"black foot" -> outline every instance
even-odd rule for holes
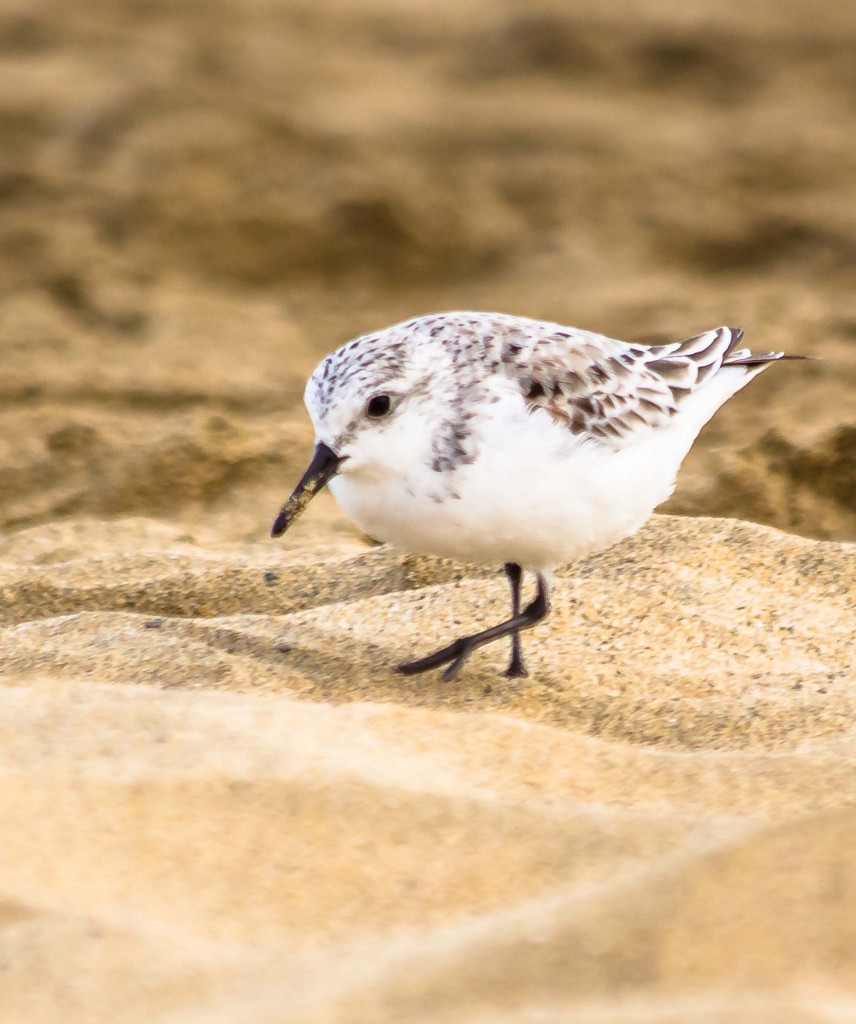
[[[449,663],[443,674],[444,681],[451,681],[458,673],[472,652],[479,647],[506,636],[512,636],[512,657],[506,675],[512,678],[526,676],[527,672],[523,661],[518,634],[520,630],[530,628],[546,616],[549,611],[548,583],[540,572],[537,576],[538,588],[534,600],[521,612],[516,612],[509,620],[470,636],[459,638],[450,645],[420,659],[403,663],[396,668],[398,672],[408,675],[418,674]]]
[[[525,664],[522,659],[515,659],[513,656],[506,670],[503,674],[507,678],[521,678],[528,677],[529,674]]]
[[[529,675],[523,659],[520,633],[518,629],[511,634],[511,657],[507,668],[504,674],[506,678],[521,678]],[[516,617],[520,614],[521,588],[523,573],[521,566],[515,563],[506,563],[504,568],[510,583],[511,593],[512,617]]]
[[[447,682],[454,679],[477,644],[472,643],[471,638],[465,637],[457,640],[446,647],[420,659],[403,663],[397,667],[396,671],[408,675],[415,675],[438,667],[450,661],[450,663],[444,672],[442,678]]]

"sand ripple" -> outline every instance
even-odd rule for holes
[[[853,588],[855,549],[728,521],[657,518],[638,539],[561,573],[553,619],[529,636],[533,675],[513,684],[497,676],[505,652],[486,650],[454,685],[395,677],[389,667],[407,653],[503,609],[501,578],[355,545],[278,558],[266,544],[210,550],[163,536],[166,528],[130,521],[141,542],[135,554],[116,556],[110,537],[70,556],[69,535],[93,534],[93,524],[33,528],[7,547],[2,572],[0,802],[6,837],[0,857],[0,944],[5,1020],[450,1021],[546,1020],[695,1022],[847,1019],[856,944],[856,774]],[[664,571],[663,551],[683,553]]]

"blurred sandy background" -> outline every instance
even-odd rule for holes
[[[841,0],[608,4],[385,0],[0,0],[0,761],[0,1020],[12,1022],[619,1022],[856,1021],[856,682],[853,677],[856,496],[856,10]],[[312,436],[299,397],[316,359],[351,336],[416,313],[455,308],[496,309],[562,321],[638,341],[678,339],[724,322],[745,327],[749,345],[821,356],[818,362],[774,367],[721,411],[694,448],[667,511],[743,519],[657,519],[636,541],[563,572],[553,618],[529,637],[533,676],[514,686],[497,676],[505,651],[486,650],[456,685],[393,677],[389,665],[504,612],[502,579],[369,547],[324,495],[282,543],[268,541],[269,524],[308,456]]]

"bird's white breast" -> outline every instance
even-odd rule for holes
[[[424,462],[415,462],[386,473],[341,474],[330,485],[343,510],[371,536],[405,550],[447,557],[464,562],[498,563],[512,561],[533,569],[549,569],[603,548],[636,531],[659,503],[670,495],[678,468],[697,430],[688,438],[678,425],[655,432],[643,441],[617,451],[573,436],[544,411],[528,412],[515,396],[486,407],[475,428],[479,433],[475,460],[446,473],[436,473]]]

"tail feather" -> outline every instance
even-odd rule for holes
[[[661,377],[671,391],[674,402],[679,402],[683,396],[706,387],[715,379],[720,379],[720,371],[733,367],[744,370],[740,375],[728,373],[722,375],[725,380],[733,382],[734,390],[738,390],[769,365],[779,360],[801,360],[809,357],[775,352],[755,353],[745,347],[740,347],[744,332],[738,327],[720,326],[679,342],[651,347],[646,354],[647,369]]]
[[[742,349],[730,353],[723,361],[722,366],[753,366],[764,365],[772,362],[785,360],[796,361],[812,360],[814,357],[801,355],[789,354],[782,352],[753,353],[746,349]]]
[[[744,333],[742,328],[722,326],[695,336],[669,347],[672,355],[691,358],[700,368],[708,364],[713,364],[717,367],[734,366],[758,366],[781,360],[802,360],[814,358],[800,355],[790,355],[780,351],[761,353],[755,353],[744,347],[738,347],[743,339]]]

